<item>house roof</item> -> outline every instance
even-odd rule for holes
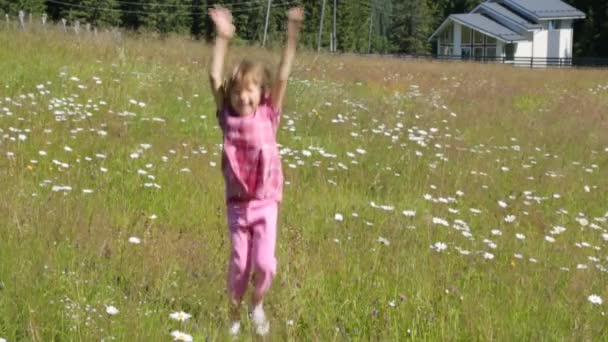
[[[525,37],[494,21],[481,14],[473,13],[468,14],[454,14],[449,16],[446,20],[429,39],[430,40],[434,39],[437,33],[441,32],[447,23],[452,20],[468,27],[474,30],[479,31],[487,35],[508,43],[516,41],[523,41],[527,40]]]
[[[558,0],[504,0],[503,3],[517,11],[521,11],[525,15],[529,16],[533,19],[538,20],[561,19],[581,19],[586,17],[585,13],[584,13],[562,1]]]
[[[474,10],[476,13],[479,9],[483,9],[491,15],[495,15],[498,16],[505,21],[527,30],[541,29],[543,27],[541,25],[533,23],[527,19],[517,14],[508,8],[496,2],[488,2],[483,3]]]

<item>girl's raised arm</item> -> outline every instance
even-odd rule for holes
[[[212,58],[209,72],[211,89],[216,103],[217,109],[220,110],[223,105],[224,98],[223,89],[223,66],[228,47],[229,41],[233,36],[235,31],[235,27],[232,22],[232,14],[228,9],[220,7],[209,9],[209,14],[215,26],[217,35],[215,41],[212,54]]]
[[[304,10],[300,7],[293,7],[288,12],[288,17],[287,40],[286,45],[283,52],[276,79],[271,92],[271,99],[273,108],[278,112],[281,112],[283,99],[286,92],[288,79],[291,71],[293,61],[295,57],[297,42],[301,24],[304,18]]]

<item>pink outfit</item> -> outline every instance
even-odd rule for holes
[[[232,298],[240,301],[246,290],[251,271],[254,273],[256,295],[263,296],[269,289],[276,270],[275,248],[276,240],[276,228],[278,213],[278,205],[282,198],[282,188],[283,178],[279,153],[276,141],[276,134],[280,116],[269,104],[269,101],[263,101],[252,115],[240,117],[227,106],[218,113],[218,118],[223,134],[223,145],[222,168],[224,177],[227,208],[227,218],[232,246],[231,256],[228,268],[228,289]]]
[[[228,290],[232,298],[240,301],[245,293],[253,266],[255,292],[258,297],[263,296],[269,289],[276,270],[275,246],[276,240],[276,228],[278,213],[278,202],[271,199],[265,200],[255,200],[244,203],[234,203],[228,204],[228,222],[232,246],[231,256],[228,268]]]
[[[271,198],[280,202],[282,198],[282,188],[283,178],[279,153],[276,141],[276,133],[281,116],[267,103],[270,101],[264,101],[258,107],[255,113],[241,118],[227,106],[217,114],[224,135],[223,144],[222,169],[225,181],[226,198],[228,202],[241,202],[256,199],[264,199]]]

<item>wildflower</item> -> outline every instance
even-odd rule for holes
[[[554,238],[550,236],[545,236],[545,240],[551,243],[552,243],[556,241],[555,238]]]
[[[520,240],[525,240],[526,238],[526,236],[524,234],[520,233],[516,233],[516,238]]]
[[[65,191],[67,191],[65,192],[73,190],[71,186],[67,186],[55,185],[57,186],[53,186],[52,189],[53,192]]]
[[[343,221],[343,215],[339,213],[336,213],[334,217],[335,220],[340,222]]]
[[[589,296],[588,297],[588,301],[595,305],[601,305],[603,303],[602,298],[597,295],[593,294]]]
[[[383,237],[379,237],[377,241],[382,244],[386,245],[387,247],[390,243],[388,239],[387,241],[387,239]]]
[[[406,210],[402,211],[402,213],[404,216],[410,217],[414,217],[416,215],[416,211],[412,210]]]
[[[503,208],[506,208],[507,207],[507,203],[503,201],[498,201],[498,205]]]
[[[485,252],[483,256],[484,258],[485,259],[490,260],[494,259],[494,255],[492,253],[486,252]]]
[[[433,217],[432,222],[435,224],[443,225],[444,226],[449,227],[449,222],[441,218],[435,217]]]
[[[176,330],[175,330],[171,332],[171,334],[174,338],[174,341],[182,341],[189,342],[193,341],[192,336],[183,332]]]
[[[440,252],[447,249],[447,245],[445,243],[441,242],[436,242],[435,244],[431,246],[431,249],[433,249],[437,251],[438,252]]]
[[[135,237],[133,236],[128,239],[128,242],[134,244],[139,244],[141,243],[141,239],[137,237]]]
[[[516,218],[515,215],[507,215],[504,220],[509,223],[510,223],[514,222]]]
[[[116,307],[112,306],[106,306],[106,313],[108,313],[110,315],[115,315],[119,313],[119,311]]]
[[[170,314],[170,318],[171,318],[178,321],[185,321],[192,317],[191,315],[182,311],[178,311],[180,312],[175,312]]]
[[[566,229],[565,227],[559,226],[554,226],[552,230],[551,229],[550,234],[555,235],[557,235],[563,233]]]

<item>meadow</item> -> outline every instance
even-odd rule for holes
[[[271,320],[271,341],[311,341],[494,340],[503,341],[558,340],[585,341],[608,340],[608,253],[608,69],[523,69],[502,65],[399,60],[392,58],[318,55],[300,50],[296,60],[278,136],[285,176],[284,198],[279,215],[278,272],[265,305]],[[170,341],[178,330],[198,341],[227,341],[226,265],[229,249],[221,171],[221,137],[208,84],[209,45],[180,37],[153,38],[106,34],[77,36],[51,30],[20,31],[0,28],[0,338],[11,341]],[[248,55],[277,66],[280,52],[247,47],[232,47],[229,65]],[[239,340],[255,340],[243,306],[244,332]]]

